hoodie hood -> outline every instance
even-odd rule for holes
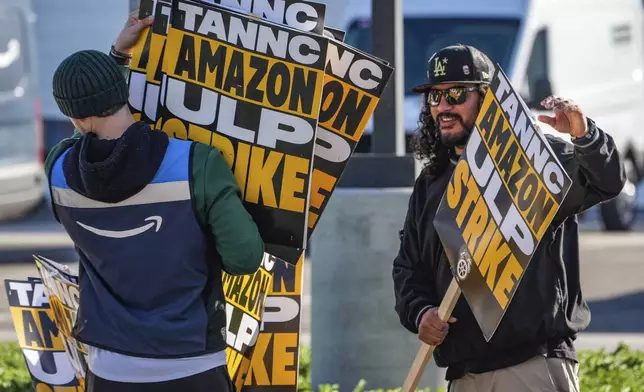
[[[88,133],[82,136],[73,146],[63,160],[63,170],[69,186],[75,191],[91,199],[107,203],[114,203],[122,201],[136,194],[152,181],[162,162],[168,145],[168,137],[164,132],[154,131],[145,123],[139,121],[130,126],[120,138],[109,140],[98,139],[96,134]]]

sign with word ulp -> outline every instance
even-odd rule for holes
[[[246,208],[258,225],[268,253],[281,258],[284,249],[304,249],[306,245],[306,225],[314,147],[322,93],[328,40],[324,37],[242,14],[221,6],[180,0],[173,2],[163,58],[164,79],[161,86],[161,101],[158,107],[156,128],[176,138],[193,140],[214,146],[222,152],[240,186]]]
[[[571,180],[551,148],[547,139],[535,125],[525,104],[513,88],[504,72],[497,66],[494,77],[484,97],[476,123],[469,140],[455,168],[436,215],[434,223],[443,244],[456,279],[487,341],[492,338],[515,293],[533,255],[571,186]]]

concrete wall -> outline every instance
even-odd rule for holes
[[[395,388],[402,385],[419,347],[418,337],[402,327],[394,310],[394,297],[392,275],[392,264],[399,247],[398,233],[404,221],[411,189],[336,189],[313,236],[311,246],[311,314],[312,384],[338,383],[342,391],[350,391],[362,377],[368,382],[367,388]],[[427,367],[421,386],[443,386],[443,372],[438,372],[432,361]]]

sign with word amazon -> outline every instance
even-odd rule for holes
[[[4,280],[11,318],[16,331],[17,341],[23,355],[35,391],[50,392],[60,391],[71,392],[85,392],[85,382],[84,375],[78,374],[69,354],[71,349],[57,325],[56,320],[45,285],[40,278],[30,278],[26,280]]]
[[[259,326],[258,334],[254,336],[253,345],[243,354],[238,354],[234,352],[229,343],[229,354],[228,359],[229,372],[238,391],[251,392],[297,392],[299,369],[301,305],[303,277],[303,259],[294,265],[273,257],[266,257],[264,261],[264,267],[272,273],[272,279],[267,291],[263,316]],[[244,365],[238,366],[235,361],[241,361]]]
[[[571,180],[551,148],[547,139],[534,123],[531,114],[503,71],[497,66],[493,79],[483,99],[477,120],[468,142],[455,168],[436,215],[434,223],[462,292],[488,341],[492,338],[515,293],[533,255],[571,186]]]
[[[136,49],[146,53],[147,70],[142,111],[138,116],[153,128],[165,131],[172,137],[194,140],[212,145],[222,151],[235,174],[242,191],[248,191],[245,196],[245,206],[260,225],[262,233],[273,225],[279,226],[273,237],[287,235],[296,222],[306,219],[307,227],[301,241],[307,241],[342,174],[393,72],[388,63],[343,43],[344,32],[324,25],[325,4],[305,0],[247,0],[209,0],[193,1],[163,0],[142,0],[150,4],[141,8],[141,18],[149,13],[146,9],[154,9],[155,18],[148,45],[139,44]],[[279,113],[269,99],[251,100],[229,93],[229,101],[223,94],[219,102],[235,102],[236,112],[212,110],[218,120],[204,128],[194,108],[181,114],[171,113],[167,97],[173,95],[186,102],[202,102],[203,97],[221,94],[222,78],[230,79],[229,75],[221,72],[236,72],[240,87],[231,91],[255,92],[268,98],[272,83],[270,76],[283,62],[274,66],[256,68],[263,53],[251,55],[244,71],[231,59],[207,60],[208,52],[196,51],[202,63],[198,65],[192,58],[186,58],[183,63],[199,67],[201,73],[210,66],[218,68],[209,71],[215,84],[209,87],[189,79],[179,79],[186,87],[185,92],[178,90],[167,91],[165,86],[176,85],[172,71],[168,74],[168,61],[173,62],[176,69],[178,52],[168,47],[168,36],[174,7],[187,7],[217,5],[221,15],[232,15],[232,27],[201,37],[205,42],[213,36],[222,38],[212,42],[211,54],[223,54],[222,41],[231,48],[241,46],[241,52],[253,52],[241,42],[229,41],[240,34],[238,20],[263,21],[308,34],[307,39],[317,34],[316,42],[323,46],[328,45],[323,69],[315,68],[323,73],[323,89],[300,91],[300,99],[305,96],[314,104],[307,109],[319,108],[316,119],[304,116],[309,122],[318,121],[313,136],[314,144],[308,173],[303,173],[304,165],[294,165],[294,156],[307,157],[311,145],[299,146],[279,141],[271,153],[261,141],[266,139],[257,134],[255,141],[248,139],[260,122],[253,120],[254,127],[247,127],[254,112],[248,112],[248,107],[268,113],[276,112],[283,116],[303,116],[299,113]],[[267,252],[289,263],[297,263],[305,247],[278,244],[269,238]],[[243,29],[247,41],[274,50],[268,43],[261,44],[260,27],[249,25]],[[187,17],[194,30],[208,8],[187,8],[189,12],[183,11],[181,18]],[[281,148],[288,148],[287,154],[277,162]],[[267,152],[263,166],[259,161],[261,151]],[[297,203],[281,203],[293,189],[290,200]],[[294,67],[293,82],[303,68]],[[280,123],[284,131],[295,127]],[[287,37],[282,30],[275,30],[280,37]],[[210,132],[210,128],[231,130]],[[274,73],[280,82],[287,80]],[[281,92],[291,88],[282,85]],[[286,57],[288,49],[281,45]],[[297,189],[285,188],[289,183]]]
[[[284,249],[304,249],[306,244],[306,225],[314,144],[320,107],[328,40],[320,35],[301,31],[236,12],[222,6],[179,0],[173,2],[163,58],[163,78],[156,128],[176,138],[193,140],[214,146],[222,152],[239,183],[246,208],[258,225],[268,253],[280,258]]]
[[[145,46],[143,37],[135,48],[132,61],[133,64],[141,64],[140,58],[145,59],[145,80],[143,89],[134,87],[140,97],[140,119],[154,128],[157,118],[157,108],[160,103],[161,84],[163,77],[163,57],[170,20],[172,5],[172,0],[142,0],[140,9],[139,18],[143,18],[150,14],[150,9],[155,17],[151,30],[145,33],[150,35]],[[199,2],[209,4],[218,4],[237,11],[250,12],[272,22],[281,23],[305,31],[321,34],[326,8],[325,4],[304,0],[252,0],[248,1],[230,0],[200,0]],[[141,65],[137,65],[130,68],[136,73],[140,73]],[[333,34],[342,34],[336,30],[333,30]],[[137,87],[137,82],[129,84]]]
[[[227,357],[228,371],[233,382],[237,387],[240,391],[250,365],[262,324],[265,308],[266,299],[274,278],[273,271],[276,259],[265,253],[259,270],[253,274],[235,276],[223,273],[222,278],[223,291],[226,299],[226,317],[227,325],[226,329]]]

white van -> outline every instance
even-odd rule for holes
[[[0,220],[21,218],[39,206],[44,199],[44,176],[43,167],[44,159],[42,123],[38,93],[36,46],[34,30],[35,17],[31,7],[31,0],[0,0]]]
[[[483,51],[506,72],[528,105],[536,112],[540,110],[539,101],[551,93],[576,100],[588,115],[613,136],[621,153],[627,158],[628,183],[620,196],[599,206],[606,230],[629,230],[634,222],[637,208],[637,187],[644,175],[644,89],[642,81],[644,69],[644,10],[641,0],[469,0],[448,1],[402,0],[404,22],[404,122],[408,138],[417,126],[421,101],[419,96],[411,93],[411,87],[424,82],[427,60],[442,47],[457,43],[469,44]],[[347,31],[345,41],[351,45],[371,53],[371,1],[353,0],[345,5],[339,27]],[[364,139],[368,144],[371,128],[366,128]],[[364,144],[359,151],[366,151]]]

